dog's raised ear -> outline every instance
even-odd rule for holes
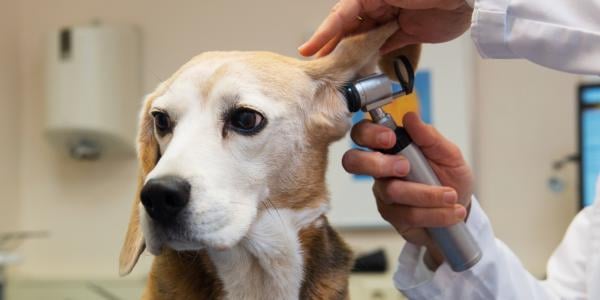
[[[373,30],[346,38],[340,43],[332,53],[324,57],[303,63],[304,70],[313,80],[317,81],[317,89],[312,101],[315,114],[313,118],[320,127],[332,129],[327,131],[333,134],[333,139],[342,137],[349,127],[347,115],[341,114],[346,111],[344,101],[339,101],[339,88],[349,81],[359,77],[368,75],[375,72],[377,60],[381,69],[391,78],[396,78],[393,66],[394,59],[402,54],[407,57],[415,69],[419,60],[421,45],[410,45],[396,50],[381,57],[379,50],[384,43],[392,34],[398,30],[397,22],[391,22]]]
[[[305,71],[314,79],[337,85],[343,84],[348,81],[358,77],[371,74],[375,71],[375,65],[379,59],[379,68],[391,78],[396,78],[393,68],[394,59],[400,56],[406,56],[412,65],[413,69],[417,68],[421,50],[421,44],[416,44],[410,45],[400,48],[382,56],[379,55],[379,49],[390,36],[398,30],[398,26],[396,22],[391,22],[376,29],[343,39],[333,52],[329,55],[315,60],[309,61],[305,64]]]
[[[140,123],[138,135],[138,157],[140,164],[140,169],[138,179],[138,186],[130,217],[128,228],[122,248],[119,263],[119,272],[121,276],[125,276],[132,271],[145,247],[145,242],[141,228],[139,211],[140,201],[139,196],[147,175],[155,166],[159,158],[159,151],[158,144],[153,133],[153,121],[149,114],[149,112],[154,97],[150,96],[146,98],[140,117]]]
[[[379,57],[379,49],[390,35],[391,35],[398,29],[396,22],[391,22],[374,30],[348,37],[342,40],[331,54],[305,63],[305,71],[313,79],[336,85],[342,84],[360,75],[366,75],[373,72],[376,61]]]

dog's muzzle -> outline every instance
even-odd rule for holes
[[[163,225],[168,225],[174,223],[178,215],[188,204],[190,197],[190,192],[191,186],[185,179],[174,176],[166,176],[149,180],[144,186],[141,192],[141,201],[144,206],[147,213],[153,220]]]

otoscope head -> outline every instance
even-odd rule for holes
[[[401,56],[394,61],[394,68],[398,82],[392,81],[384,74],[374,74],[349,83],[343,86],[340,91],[346,99],[348,108],[350,112],[356,112],[361,109],[365,111],[369,111],[375,108],[380,107],[394,100],[396,97],[412,93],[414,82],[414,71],[407,57]]]
[[[347,104],[349,111],[353,113],[358,111],[362,108],[362,104],[361,97],[356,87],[353,83],[349,83],[344,86],[340,90],[345,98],[347,102]]]

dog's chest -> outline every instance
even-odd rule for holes
[[[269,214],[264,218],[265,214],[254,223],[247,236],[234,248],[222,251],[209,250],[195,256],[183,257],[174,251],[170,258],[161,256],[156,259],[171,268],[170,274],[158,274],[158,270],[153,270],[158,283],[162,282],[167,284],[154,284],[152,295],[163,289],[161,297],[147,297],[147,299],[332,299],[346,299],[349,269],[351,264],[351,253],[343,242],[318,211],[308,214],[291,216],[283,209],[277,213]],[[188,294],[183,294],[176,291],[183,291]],[[194,286],[200,284],[206,286]]]

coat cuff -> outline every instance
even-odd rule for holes
[[[471,36],[482,58],[493,58],[500,59],[517,58],[509,47],[506,38],[506,32],[508,0],[477,0],[474,4],[474,8],[471,26]]]
[[[443,263],[435,272],[430,271],[426,266],[423,260],[425,248],[408,243],[406,243],[400,255],[398,268],[394,276],[394,286],[410,299],[443,299],[445,293],[450,287],[461,286],[466,279],[460,274],[470,276],[466,274],[471,272],[456,273],[452,271],[450,267],[447,263]],[[473,196],[469,217],[466,223],[468,230],[475,236],[490,234],[491,229],[489,221],[475,198]],[[478,239],[477,243],[488,242],[494,242],[494,237],[490,238]],[[485,245],[480,245],[481,249],[485,248]]]

